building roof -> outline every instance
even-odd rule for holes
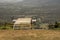
[[[30,24],[32,19],[33,18],[18,18],[15,22],[14,24]]]

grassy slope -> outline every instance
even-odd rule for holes
[[[7,30],[9,31],[5,30],[0,30],[0,40],[60,40],[60,31],[58,30]]]

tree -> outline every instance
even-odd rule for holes
[[[58,28],[58,22],[56,20],[55,24],[55,28]]]

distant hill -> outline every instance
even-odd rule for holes
[[[12,2],[13,3],[3,2],[3,4],[0,0],[0,16],[4,15],[2,16],[6,15],[5,17],[8,18],[6,17],[8,15],[12,15],[10,16],[15,15],[39,15],[41,18],[43,15],[45,21],[46,20],[50,20],[51,22],[51,20],[55,21],[56,20],[60,20],[59,17],[60,19],[60,0],[25,0],[21,2],[14,2],[16,3]]]

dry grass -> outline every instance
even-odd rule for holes
[[[7,30],[9,31],[5,30],[0,30],[0,40],[60,40],[60,31],[58,30]]]

